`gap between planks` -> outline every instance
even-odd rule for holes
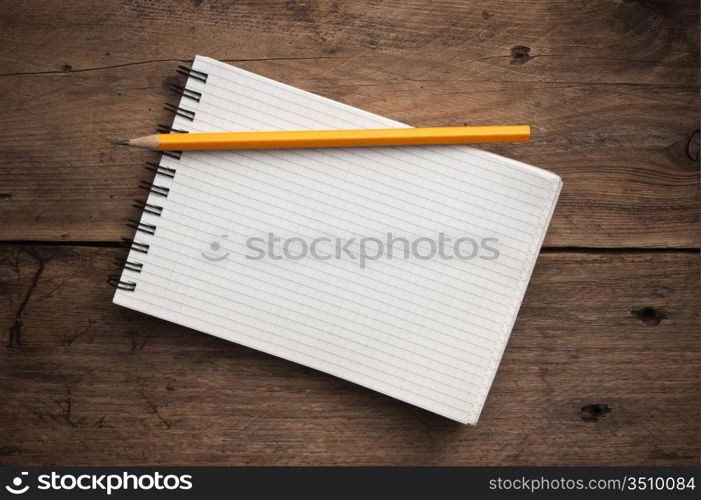
[[[675,248],[677,247],[663,248],[631,247],[591,247],[569,246],[543,246],[540,253],[587,253],[591,254],[600,253],[616,254],[637,253],[701,253],[701,248],[689,247]],[[5,245],[10,246],[14,245],[55,246],[71,246],[104,248],[127,248],[122,242],[116,241],[73,241],[29,240],[0,240],[0,245]]]

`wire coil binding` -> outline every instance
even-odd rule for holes
[[[148,162],[144,167],[148,170],[153,171],[156,175],[160,175],[169,178],[174,178],[176,170],[171,168],[162,166],[158,164],[152,162]]]
[[[150,247],[150,245],[140,242],[128,238],[122,237],[122,246],[129,248],[134,251],[142,253],[147,254]]]
[[[207,83],[208,74],[200,71],[189,68],[183,65],[178,65],[177,73],[193,78],[202,82],[203,83]]]
[[[170,86],[170,90],[177,94],[189,99],[193,100],[196,102],[200,102],[201,96],[202,98],[202,93],[198,91],[193,90],[177,84],[172,83]]]
[[[151,235],[155,234],[157,227],[153,225],[132,219],[128,219],[127,226],[134,228],[138,231]]]
[[[195,112],[186,108],[179,106],[174,105],[170,103],[165,103],[163,108],[168,111],[184,118],[190,121],[193,121],[195,117]]]
[[[182,155],[182,151],[164,151],[161,153],[165,156],[178,160],[180,159]]]
[[[146,212],[157,216],[161,216],[163,209],[163,207],[147,203],[146,201],[140,200],[133,200],[136,202],[132,206],[139,208]]]
[[[143,266],[143,264],[141,263],[130,261],[123,257],[116,257],[113,261],[114,265],[118,267],[139,273],[140,273]]]
[[[189,131],[180,129],[176,129],[171,126],[166,125],[162,124],[158,124],[157,129],[156,127],[157,132],[162,133],[160,134],[177,133],[189,133]]]
[[[139,181],[139,187],[155,195],[167,198],[170,191],[168,187],[157,184],[153,181],[159,176],[168,179],[174,179],[177,169],[164,166],[154,162],[147,162],[145,168],[154,173],[154,179],[150,181],[144,180]],[[119,274],[112,274],[107,277],[107,282],[116,289],[134,292],[138,284]],[[114,264],[125,273],[141,273],[144,265],[143,263],[123,257],[115,257]],[[172,83],[169,88],[175,93],[188,100],[199,103],[202,97],[202,93],[182,85]],[[148,254],[151,245],[135,239],[122,237],[121,246],[141,254]],[[140,209],[145,213],[160,217],[164,211],[164,207],[143,200],[135,199],[133,206]],[[142,233],[154,236],[157,226],[134,219],[128,219],[127,226],[135,229],[137,234]],[[196,113],[184,106],[165,103],[164,108],[174,114],[190,121],[194,120]],[[177,69],[178,73],[203,83],[207,82],[208,74],[179,64]],[[157,133],[188,133],[187,130],[177,129],[170,125],[158,124]],[[182,151],[164,151],[162,155],[177,160],[181,159]]]
[[[160,196],[167,197],[169,193],[169,188],[162,186],[156,185],[152,182],[141,180],[139,183],[139,188],[143,189],[152,193]]]
[[[113,274],[108,276],[107,282],[111,285],[120,290],[133,291],[136,289],[136,283],[131,281],[121,280],[121,275]]]

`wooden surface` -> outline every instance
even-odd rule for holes
[[[0,57],[0,323],[8,336],[0,352],[0,464],[523,464],[542,465],[613,464],[686,465],[699,463],[699,205],[699,45],[699,2],[661,0],[527,1],[276,1],[266,2],[102,0],[0,2]],[[528,145],[491,145],[484,148],[554,171],[562,177],[565,186],[515,328],[478,426],[468,428],[327,375],[112,305],[112,289],[105,284],[120,236],[131,236],[123,221],[138,214],[132,206],[145,161],[158,158],[155,153],[114,148],[109,141],[148,132],[171,119],[162,108],[177,64],[197,54],[208,56],[416,126],[530,123],[535,139]]]

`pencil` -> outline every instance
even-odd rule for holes
[[[199,150],[316,148],[341,147],[458,144],[499,142],[527,142],[530,138],[530,127],[526,125],[516,126],[482,126],[384,129],[288,131],[211,133],[181,133],[152,135],[119,141],[118,144],[163,151],[168,150]]]

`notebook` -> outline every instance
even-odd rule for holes
[[[120,274],[114,278],[116,304],[311,367],[463,423],[476,424],[508,340],[561,188],[561,179],[552,173],[468,146],[431,146],[228,151],[167,153],[152,167],[154,179],[141,185],[149,190],[140,220],[130,221],[136,231]],[[409,126],[293,87],[206,57],[197,56],[187,74],[171,133],[327,129],[391,128]]]

